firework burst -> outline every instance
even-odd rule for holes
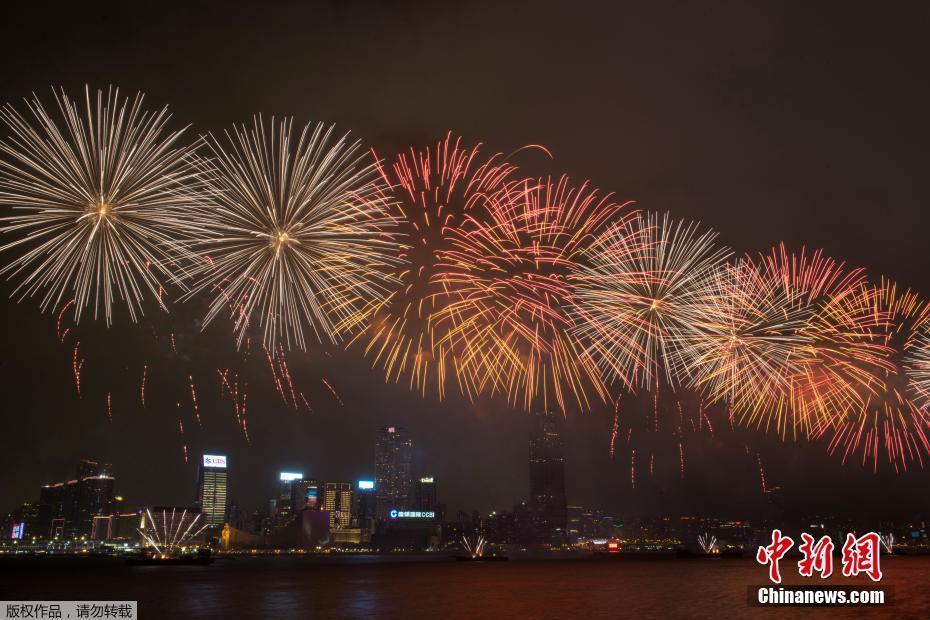
[[[390,165],[380,168],[382,179],[390,187],[399,221],[405,230],[408,243],[400,253],[402,264],[397,273],[397,285],[383,303],[374,308],[368,328],[355,339],[366,342],[364,352],[374,365],[383,367],[387,381],[399,382],[406,377],[410,388],[425,393],[429,385],[434,384],[440,397],[444,395],[446,379],[450,368],[449,342],[438,333],[432,316],[441,308],[443,290],[440,268],[452,246],[454,234],[475,204],[488,194],[498,192],[515,168],[498,153],[487,157],[479,155],[479,146],[464,148],[460,139],[450,133],[433,147],[399,154]]]
[[[784,316],[795,314],[805,317],[803,323],[797,326],[797,341],[790,352],[784,375],[768,394],[731,403],[736,415],[767,429],[773,429],[781,436],[806,436],[826,419],[835,419],[837,412],[843,412],[862,405],[855,386],[874,380],[865,369],[849,362],[854,357],[868,357],[869,352],[861,347],[850,346],[846,334],[861,332],[864,324],[872,322],[870,316],[850,311],[840,300],[853,293],[866,281],[863,269],[847,269],[844,263],[828,258],[819,250],[809,253],[804,248],[794,254],[781,245],[755,260],[748,256],[745,260],[757,270],[766,286],[780,291],[785,307]],[[823,320],[822,310],[829,305],[833,309],[828,320]]]
[[[210,259],[200,262],[193,293],[208,290],[214,295],[205,319],[205,325],[230,307],[240,347],[252,323],[262,329],[264,342],[272,350],[279,345],[307,349],[306,327],[318,341],[335,341],[356,327],[371,307],[387,294],[388,268],[397,262],[398,245],[393,234],[393,221],[377,178],[376,167],[360,149],[360,144],[334,135],[334,127],[308,123],[295,139],[291,120],[265,122],[257,117],[251,128],[237,127],[226,133],[226,145],[212,135],[207,141],[214,157],[205,172],[210,178],[210,205],[198,212],[198,220],[209,236],[198,248]]]
[[[92,305],[95,319],[102,312],[108,325],[112,323],[114,303],[124,301],[133,322],[143,313],[143,301],[151,298],[164,309],[159,293],[165,283],[183,286],[184,265],[190,259],[189,242],[200,234],[188,219],[191,209],[198,202],[202,186],[197,169],[195,153],[198,144],[176,146],[183,130],[169,132],[166,128],[170,119],[166,107],[155,113],[144,110],[141,92],[132,99],[120,97],[118,89],[98,90],[94,98],[87,87],[83,103],[72,99],[62,90],[53,94],[60,117],[47,110],[37,97],[26,101],[26,115],[9,104],[0,109],[0,120],[11,133],[0,145],[5,158],[0,160],[0,204],[12,208],[2,219],[2,230],[7,239],[0,251],[18,253],[0,272],[18,282],[13,295],[21,299],[39,295],[42,310],[54,309],[73,296],[75,322],[79,321],[83,311]]]
[[[586,186],[572,187],[565,176],[555,181],[544,179],[509,183],[505,190],[487,198],[480,212],[469,214],[462,226],[453,232],[452,249],[443,256],[438,279],[443,288],[443,305],[432,315],[434,325],[444,334],[441,342],[456,352],[457,376],[464,392],[471,394],[485,392],[506,394],[508,401],[528,409],[539,406],[546,410],[553,401],[565,412],[569,394],[580,409],[590,408],[589,390],[604,400],[609,400],[595,361],[573,334],[572,306],[574,297],[574,280],[583,249],[610,224],[624,217],[627,205]]]
[[[715,246],[716,232],[701,231],[697,224],[670,220],[669,215],[638,214],[623,225],[612,227],[585,250],[587,265],[580,270],[576,288],[577,311],[575,335],[590,343],[591,352],[605,372],[626,384],[651,389],[661,375],[672,387],[681,381],[667,361],[678,355],[668,350],[678,348],[684,330],[694,320],[693,313],[701,286],[710,281],[708,275],[729,255],[728,250]]]
[[[711,402],[720,401],[728,403],[734,411],[749,422],[758,422],[757,415],[771,406],[771,401],[790,393],[788,378],[794,370],[794,359],[810,339],[802,329],[810,314],[809,307],[795,304],[778,281],[766,277],[764,271],[748,259],[740,259],[714,270],[695,300],[691,322],[674,357],[675,368],[683,376],[690,376],[693,386],[701,389]]]
[[[904,366],[909,379],[913,398],[924,409],[930,408],[930,326],[924,326],[911,346],[904,360]]]
[[[817,436],[832,434],[829,450],[842,456],[843,462],[859,453],[863,465],[870,462],[874,471],[878,469],[880,453],[884,453],[889,464],[897,471],[905,470],[911,461],[923,466],[923,455],[930,453],[930,441],[927,436],[930,413],[913,399],[922,396],[911,381],[914,372],[913,361],[921,356],[922,338],[930,323],[930,306],[913,291],[900,291],[895,284],[883,280],[879,286],[861,285],[854,293],[840,297],[825,306],[819,317],[824,322],[846,324],[845,319],[838,320],[833,317],[858,316],[854,330],[839,330],[848,366],[856,377],[857,403],[853,406],[835,411],[834,417],[824,419],[814,431]]]

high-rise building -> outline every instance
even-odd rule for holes
[[[530,491],[530,507],[534,524],[536,542],[558,544],[566,541],[567,517],[567,506],[565,488],[565,469],[562,440],[558,430],[557,418],[551,411],[534,415],[534,428],[529,441]]]
[[[222,455],[208,455],[204,454],[199,471],[197,500],[206,525],[213,526],[221,526],[226,522],[228,477],[227,470],[227,457]]]
[[[434,476],[425,476],[418,479],[416,485],[415,501],[414,509],[424,511],[438,511],[439,507],[437,496],[437,488]]]
[[[377,433],[375,457],[375,466],[377,509],[377,518],[386,518],[391,509],[405,509],[410,507],[412,502],[412,442],[405,428],[390,426],[380,428]]]
[[[279,495],[276,504],[276,511],[278,519],[283,522],[289,521],[293,514],[300,508],[297,504],[294,492],[295,483],[302,480],[304,476],[302,472],[280,472],[279,477]]]
[[[350,527],[352,518],[352,506],[353,500],[352,483],[326,482],[324,488],[324,509],[329,512],[330,529],[344,529]]]
[[[114,502],[114,493],[115,477],[105,474],[98,474],[82,478],[79,482],[77,490],[77,511],[75,517],[77,534],[90,535],[93,529],[94,519],[99,516],[109,516],[113,514]]]
[[[63,537],[86,536],[92,534],[94,517],[113,514],[114,508],[114,491],[115,479],[112,474],[112,467],[108,464],[101,465],[96,461],[84,459],[77,464],[75,479],[42,487],[40,494],[35,523],[34,535],[52,538],[56,536]]]
[[[322,502],[320,484],[316,479],[311,478],[307,479],[296,480],[292,483],[291,494],[295,513],[306,509],[319,510]]]
[[[372,480],[359,480],[353,500],[353,527],[359,528],[364,532],[370,534],[375,531],[377,507],[376,505],[375,482]]]

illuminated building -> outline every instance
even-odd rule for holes
[[[279,495],[276,504],[276,513],[280,522],[288,521],[293,515],[295,511],[301,509],[302,507],[295,497],[295,483],[302,480],[305,475],[301,472],[280,472],[279,477],[280,488],[279,489]]]
[[[434,476],[424,476],[417,479],[414,507],[419,510],[434,511],[439,511],[439,506],[437,496],[437,486]]]
[[[371,480],[359,480],[353,498],[354,503],[353,510],[353,526],[360,529],[363,532],[369,535],[375,531],[375,527],[377,510],[376,505],[375,482]]]
[[[565,490],[565,472],[562,440],[557,428],[557,418],[550,411],[534,415],[534,428],[529,441],[530,495],[529,507],[533,517],[536,542],[556,544],[562,543],[566,540],[567,518],[567,504]]]
[[[202,463],[199,469],[198,490],[198,504],[206,524],[210,526],[222,526],[226,521],[228,476],[227,471],[227,457],[220,455],[203,455]]]
[[[292,496],[291,500],[295,513],[306,509],[319,510],[321,503],[321,496],[320,483],[315,479],[311,479],[294,480],[291,487]]]
[[[104,516],[94,516],[93,519],[90,535],[90,540],[110,540],[113,538],[114,524],[114,519],[113,515],[108,515]]]
[[[391,426],[378,429],[376,441],[375,464],[377,511],[378,518],[386,518],[390,508],[408,508],[412,502],[412,442],[405,428]]]
[[[92,533],[94,520],[98,517],[112,515],[114,503],[114,488],[115,480],[111,475],[99,474],[82,478],[78,485],[77,512],[75,516],[77,534],[88,535]]]
[[[324,488],[324,510],[329,511],[329,525],[331,530],[349,528],[351,524],[352,508],[352,487],[351,483],[347,483],[327,482]]]
[[[101,465],[96,461],[84,459],[79,462],[76,469],[76,478],[63,482],[42,486],[35,516],[35,535],[51,538],[92,535],[94,517],[110,515],[114,510],[114,492],[115,478],[111,475],[112,467],[108,464]]]

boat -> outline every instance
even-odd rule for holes
[[[716,550],[712,553],[698,552],[693,552],[686,548],[677,548],[675,551],[675,557],[679,559],[738,559],[743,557],[743,550],[738,547],[730,547],[720,550]]]
[[[213,563],[213,558],[208,550],[201,550],[194,554],[175,555],[157,554],[145,554],[127,557],[126,564],[133,565],[167,566],[188,565],[209,565]]]

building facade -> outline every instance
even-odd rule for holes
[[[390,426],[380,428],[377,434],[375,456],[375,489],[377,501],[377,516],[382,519],[386,518],[391,509],[404,509],[411,506],[413,489],[412,441],[406,428]]]
[[[202,462],[199,470],[197,502],[206,524],[210,526],[220,527],[227,521],[227,492],[228,486],[227,457],[220,455],[203,455]]]
[[[533,523],[534,542],[549,544],[561,544],[566,541],[567,521],[567,506],[565,486],[565,465],[562,439],[558,429],[559,419],[551,412],[542,412],[535,415],[533,420],[534,424],[529,443],[530,495],[529,506]]]

